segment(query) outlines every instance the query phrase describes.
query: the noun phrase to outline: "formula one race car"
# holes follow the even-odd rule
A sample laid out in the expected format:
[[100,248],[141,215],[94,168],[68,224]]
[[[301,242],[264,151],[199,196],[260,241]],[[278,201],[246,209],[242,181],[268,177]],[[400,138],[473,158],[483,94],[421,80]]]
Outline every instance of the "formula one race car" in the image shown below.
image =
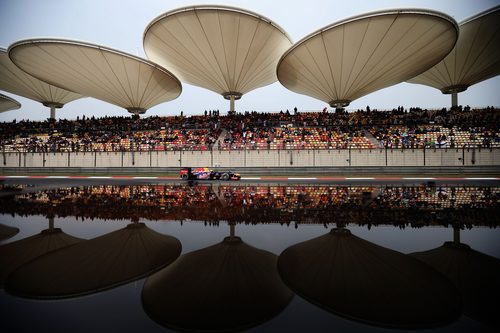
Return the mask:
[[180,173],[180,178],[186,180],[213,180],[217,179],[224,180],[240,180],[242,176],[238,173],[235,173],[231,171],[215,171],[208,168],[192,168],[186,167],[188,168],[181,168]]

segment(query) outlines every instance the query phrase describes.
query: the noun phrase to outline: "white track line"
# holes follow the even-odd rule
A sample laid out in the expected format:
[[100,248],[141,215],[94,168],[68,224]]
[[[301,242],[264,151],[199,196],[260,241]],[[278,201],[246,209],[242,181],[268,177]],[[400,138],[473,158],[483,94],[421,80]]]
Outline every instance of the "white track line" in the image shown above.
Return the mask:
[[372,177],[346,177],[345,180],[373,180],[376,178]]
[[241,180],[261,180],[261,177],[242,177]]
[[437,178],[431,177],[406,177],[401,179],[408,180],[434,180]]
[[51,179],[65,179],[70,177],[68,176],[46,176],[46,178]]
[[89,176],[86,178],[91,179],[110,179],[113,177],[109,176]]
[[7,178],[28,178],[31,176],[4,176]]
[[493,177],[468,177],[470,178],[465,178],[463,179],[470,180],[496,180],[499,178]]
[[288,177],[288,180],[315,180],[318,178],[314,177]]

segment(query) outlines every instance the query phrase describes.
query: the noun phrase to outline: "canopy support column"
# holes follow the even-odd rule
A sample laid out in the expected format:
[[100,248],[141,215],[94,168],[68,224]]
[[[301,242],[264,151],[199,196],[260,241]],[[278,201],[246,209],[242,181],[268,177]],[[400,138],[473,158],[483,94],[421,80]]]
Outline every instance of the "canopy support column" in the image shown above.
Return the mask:
[[458,105],[458,92],[455,91],[451,93],[452,108],[453,107],[457,107]]
[[234,114],[235,112],[235,100],[239,100],[241,98],[242,94],[237,92],[227,92],[222,94],[223,98],[230,101],[230,105],[228,114]]
[[50,118],[48,119],[55,120],[56,118],[56,108],[62,108],[63,106],[63,104],[54,102],[42,102],[43,105],[49,108],[50,108]]
[[230,98],[230,108],[229,110],[232,114],[235,110],[235,99],[234,95],[231,95]]
[[127,111],[133,115],[132,118],[135,119],[139,119],[141,114],[144,114],[146,111],[146,109],[135,107],[131,107],[126,109],[128,110]]
[[55,107],[56,106],[52,105],[50,107],[50,119],[51,119],[55,120],[56,118],[56,112]]

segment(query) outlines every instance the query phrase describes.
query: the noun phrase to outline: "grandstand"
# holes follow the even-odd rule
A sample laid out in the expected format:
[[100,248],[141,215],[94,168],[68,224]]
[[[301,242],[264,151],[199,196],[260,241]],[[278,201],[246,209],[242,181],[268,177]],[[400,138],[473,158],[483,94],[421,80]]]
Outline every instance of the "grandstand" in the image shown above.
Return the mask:
[[389,148],[393,149],[448,148],[477,147],[489,148],[500,147],[500,110],[495,108],[452,110],[422,110],[416,107],[409,111],[401,107],[391,111],[359,111],[352,113],[332,113],[310,112],[289,114],[285,113],[250,113],[220,116],[158,117],[135,119],[117,117],[85,118],[69,121],[43,122],[23,121],[0,124],[0,143],[3,152],[105,152],[194,150],[198,151],[221,150],[315,150]]
[[[54,108],[82,96],[90,96],[121,107],[134,114],[133,118],[109,117],[39,122],[25,120],[0,123],[0,144],[4,167],[134,166],[154,167],[208,166],[237,167],[298,166],[413,166],[498,165],[498,152],[491,149],[500,147],[500,111],[494,107],[475,109],[455,105],[450,109],[427,110],[416,107],[408,109],[400,106],[392,110],[360,110],[348,113],[344,109],[351,102],[370,93],[423,75],[451,55],[451,50],[471,49],[474,41],[459,39],[460,28],[468,35],[480,22],[487,22],[491,33],[488,40],[495,41],[498,35],[494,18],[498,16],[498,6],[474,18],[474,23],[460,26],[450,15],[426,9],[390,9],[361,14],[332,23],[308,35],[294,44],[286,31],[270,19],[248,10],[227,6],[197,5],[170,10],[151,21],[143,33],[143,46],[149,60],[98,44],[73,40],[49,38],[28,39],[15,42],[2,52],[3,73],[14,73],[1,80],[0,88],[37,100]],[[313,97],[337,108],[335,113],[315,111],[258,112],[236,113],[233,102],[251,91],[277,81],[293,92]],[[213,109],[200,116],[178,116],[138,118],[149,108],[176,98],[182,93],[181,81],[216,92],[231,101],[227,116]],[[26,95],[27,81],[46,84],[69,94],[68,100],[48,100],[37,92]],[[496,49],[488,48],[480,53],[488,59],[496,59]],[[390,155],[384,149],[412,150],[411,154]],[[469,86],[498,73],[494,70],[469,82]],[[455,152],[426,154],[426,149],[455,149]],[[492,150],[476,157],[475,148]],[[463,150],[471,148],[473,152],[467,156]],[[182,158],[184,152],[192,152],[190,157]]]

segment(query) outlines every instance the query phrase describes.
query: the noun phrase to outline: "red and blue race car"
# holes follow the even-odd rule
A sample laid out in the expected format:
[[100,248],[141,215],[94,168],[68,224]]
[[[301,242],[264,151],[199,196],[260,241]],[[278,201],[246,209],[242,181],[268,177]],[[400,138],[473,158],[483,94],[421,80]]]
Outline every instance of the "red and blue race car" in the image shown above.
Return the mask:
[[230,171],[215,171],[210,169],[206,167],[200,168],[191,168],[187,167],[185,168],[181,168],[180,173],[180,178],[186,180],[214,180],[218,179],[223,180],[241,180],[241,174]]

